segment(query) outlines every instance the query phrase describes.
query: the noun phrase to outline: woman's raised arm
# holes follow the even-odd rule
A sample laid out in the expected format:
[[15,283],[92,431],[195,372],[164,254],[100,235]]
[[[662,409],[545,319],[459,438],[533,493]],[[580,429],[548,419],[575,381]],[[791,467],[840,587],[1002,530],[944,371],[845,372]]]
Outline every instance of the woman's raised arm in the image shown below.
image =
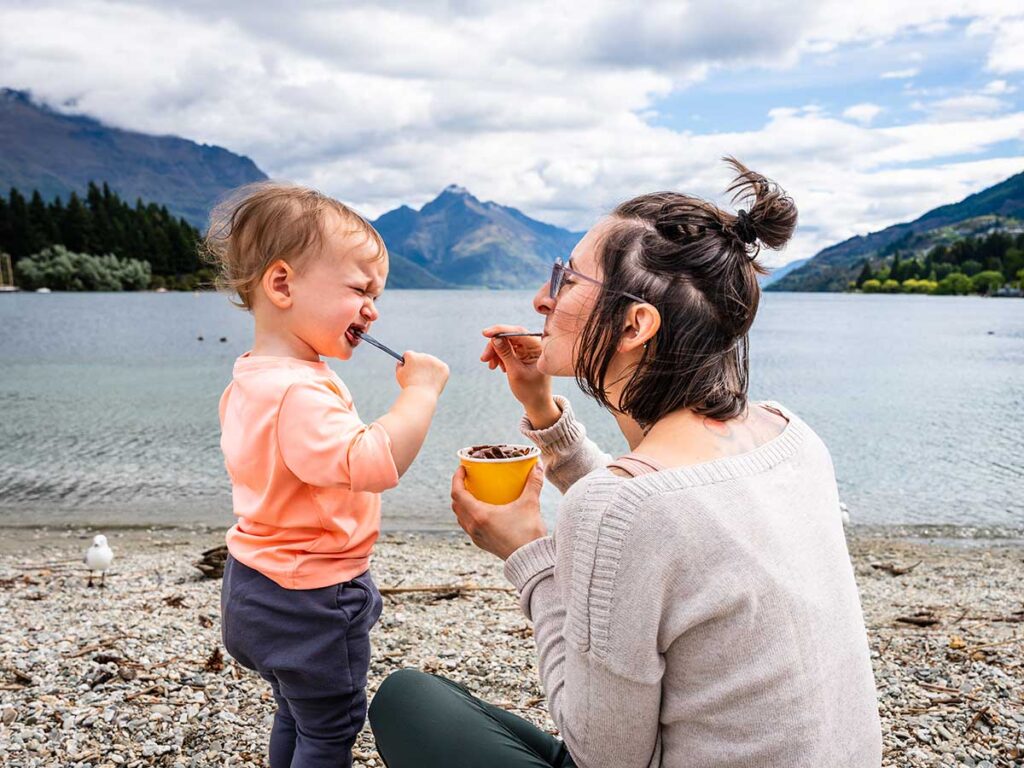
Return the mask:
[[521,326],[495,325],[483,330],[488,343],[480,359],[493,370],[499,368],[505,373],[512,394],[524,407],[525,417],[521,427],[524,434],[542,450],[542,461],[547,479],[563,493],[580,478],[597,468],[608,464],[612,459],[587,437],[584,426],[575,420],[567,400],[552,394],[551,377],[540,372],[535,365],[541,350],[541,340],[529,336],[497,337],[498,333],[510,333],[526,331]]

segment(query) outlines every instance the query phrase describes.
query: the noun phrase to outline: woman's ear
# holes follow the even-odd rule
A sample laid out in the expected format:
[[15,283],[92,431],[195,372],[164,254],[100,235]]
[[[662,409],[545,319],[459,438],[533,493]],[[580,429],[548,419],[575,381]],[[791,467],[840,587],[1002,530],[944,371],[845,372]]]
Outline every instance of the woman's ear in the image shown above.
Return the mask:
[[264,272],[261,282],[262,287],[265,294],[273,305],[280,309],[289,309],[292,304],[291,286],[294,276],[294,272],[291,266],[283,260],[279,259],[271,264]]
[[659,311],[652,305],[647,303],[638,303],[633,305],[627,313],[623,335],[618,346],[619,352],[629,352],[635,349],[646,346],[647,342],[654,337],[661,325],[661,319]]

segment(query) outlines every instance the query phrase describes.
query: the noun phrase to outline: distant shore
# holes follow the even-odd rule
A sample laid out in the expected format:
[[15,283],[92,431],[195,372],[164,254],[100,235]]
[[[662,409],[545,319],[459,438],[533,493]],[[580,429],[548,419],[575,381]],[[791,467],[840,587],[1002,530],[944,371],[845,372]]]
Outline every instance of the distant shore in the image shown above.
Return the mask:
[[[7,528],[0,540],[0,608],[6,627],[0,638],[0,743],[9,766],[56,765],[103,767],[138,766],[263,765],[272,706],[265,683],[222,655],[219,632],[219,581],[203,578],[193,564],[202,551],[223,542],[221,529],[136,528],[107,531],[117,556],[105,589],[88,589],[81,555],[93,531],[84,529]],[[848,538],[867,623],[883,723],[886,766],[966,764],[982,768],[1024,759],[1024,609],[1019,588],[1024,579],[1024,538],[909,539],[876,529],[853,529]],[[502,577],[499,561],[473,548],[462,534],[384,534],[372,564],[379,585],[413,590],[391,593],[375,634],[370,693],[394,669],[411,666],[446,675],[547,729],[552,729],[536,673],[532,631]],[[367,728],[357,744],[355,765],[381,767]]]

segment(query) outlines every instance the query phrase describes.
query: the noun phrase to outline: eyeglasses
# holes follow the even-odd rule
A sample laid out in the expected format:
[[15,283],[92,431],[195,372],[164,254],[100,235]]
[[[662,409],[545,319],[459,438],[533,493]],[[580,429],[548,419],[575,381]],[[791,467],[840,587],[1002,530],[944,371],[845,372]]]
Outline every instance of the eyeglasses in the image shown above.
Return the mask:
[[648,303],[646,299],[627,292],[614,290],[606,287],[601,281],[578,272],[566,266],[560,257],[554,262],[549,282],[549,297],[556,300],[563,284],[565,274],[569,274],[579,279],[599,286],[607,292],[628,297],[642,303]]

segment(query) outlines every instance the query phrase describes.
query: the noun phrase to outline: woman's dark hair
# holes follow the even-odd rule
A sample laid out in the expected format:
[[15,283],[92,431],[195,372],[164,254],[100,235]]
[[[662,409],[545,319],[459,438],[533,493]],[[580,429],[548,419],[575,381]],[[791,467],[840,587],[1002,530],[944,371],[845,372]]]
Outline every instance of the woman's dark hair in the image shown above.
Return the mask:
[[684,407],[715,420],[728,420],[746,411],[748,382],[748,334],[758,307],[760,291],[758,277],[768,272],[757,260],[761,246],[777,250],[789,240],[798,220],[794,201],[776,184],[730,157],[724,159],[738,173],[727,190],[734,204],[746,207],[734,215],[705,200],[673,192],[650,193],[623,203],[612,212],[612,224],[600,243],[598,257],[605,286],[580,336],[575,369],[579,386],[605,407],[614,409],[605,392],[607,371],[624,332],[625,318],[632,301],[617,291],[640,295],[660,311],[661,324],[623,388],[618,408],[646,428],[670,412]]

